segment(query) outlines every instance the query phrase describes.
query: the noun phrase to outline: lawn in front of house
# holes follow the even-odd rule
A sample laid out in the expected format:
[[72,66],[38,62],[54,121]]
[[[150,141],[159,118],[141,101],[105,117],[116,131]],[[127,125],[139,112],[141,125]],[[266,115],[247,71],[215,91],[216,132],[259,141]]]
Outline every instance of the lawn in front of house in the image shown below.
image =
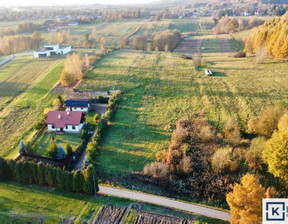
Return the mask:
[[86,122],[91,126],[94,128],[97,126],[95,125],[97,125],[95,120],[94,119],[95,116],[97,112],[95,111],[89,111],[86,115]]
[[58,145],[60,145],[64,148],[68,140],[74,152],[80,144],[81,144],[82,140],[80,137],[80,134],[58,134],[45,132],[37,138],[35,145],[35,153],[42,156],[48,156],[47,148],[53,141],[53,136],[56,143]]

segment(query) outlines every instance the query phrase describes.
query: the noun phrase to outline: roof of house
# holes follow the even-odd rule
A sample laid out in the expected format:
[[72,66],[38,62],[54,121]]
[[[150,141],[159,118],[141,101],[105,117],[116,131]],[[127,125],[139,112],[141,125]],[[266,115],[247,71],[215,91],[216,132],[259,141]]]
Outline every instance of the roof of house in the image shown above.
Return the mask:
[[88,107],[89,101],[90,100],[79,100],[69,99],[71,100],[66,100],[65,102],[66,108],[67,106],[70,107]]
[[44,45],[44,47],[57,47],[58,46],[59,48],[59,44],[46,44],[48,45]]
[[49,50],[41,49],[39,50],[37,50],[33,52],[42,53],[46,53],[51,52]]
[[46,121],[46,124],[54,124],[55,126],[55,128],[63,128],[67,125],[78,125],[82,122],[81,121],[83,114],[82,112],[74,111],[67,112],[65,111],[49,111]]
[[64,49],[72,47],[70,46],[72,45],[68,46],[60,46],[60,49]]

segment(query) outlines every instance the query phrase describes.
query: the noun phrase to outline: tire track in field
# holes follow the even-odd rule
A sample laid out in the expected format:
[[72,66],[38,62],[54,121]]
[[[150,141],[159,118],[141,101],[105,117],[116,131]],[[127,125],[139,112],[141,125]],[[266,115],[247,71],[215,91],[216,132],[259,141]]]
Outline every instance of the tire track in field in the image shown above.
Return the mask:
[[[232,113],[230,105],[227,105],[226,100],[229,96],[228,96],[231,91],[230,91],[229,87],[227,87],[223,81],[223,79],[219,77],[208,77],[206,78],[210,80],[208,82],[202,83],[204,90],[203,95],[207,95],[207,104],[203,104],[203,108],[208,109],[204,112],[209,113],[207,118],[213,120],[217,123],[218,129],[220,124],[224,122],[222,118],[223,116],[226,117],[228,113],[229,117]],[[227,90],[227,92],[222,90],[225,89]]]
[[240,122],[240,124],[242,127],[242,128],[246,126],[249,119],[249,115],[252,114],[252,110],[247,102],[245,95],[243,93],[240,88],[235,86],[235,85],[230,82],[226,81],[224,81],[227,88],[233,95],[233,105],[230,107],[233,108],[233,113],[230,114],[237,114],[237,118]]

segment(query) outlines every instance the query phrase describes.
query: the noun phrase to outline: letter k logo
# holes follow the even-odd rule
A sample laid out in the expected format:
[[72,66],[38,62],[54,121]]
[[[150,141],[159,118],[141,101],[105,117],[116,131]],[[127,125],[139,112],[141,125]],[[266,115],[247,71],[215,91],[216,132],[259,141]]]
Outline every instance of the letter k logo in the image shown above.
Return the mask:
[[276,215],[279,216],[279,215],[278,211],[279,207],[275,208],[272,207],[272,216]]

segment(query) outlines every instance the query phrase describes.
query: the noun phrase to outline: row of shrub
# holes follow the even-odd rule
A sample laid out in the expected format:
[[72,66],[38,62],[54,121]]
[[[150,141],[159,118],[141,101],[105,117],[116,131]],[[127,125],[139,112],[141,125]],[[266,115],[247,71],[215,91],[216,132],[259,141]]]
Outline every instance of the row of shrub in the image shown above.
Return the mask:
[[89,161],[91,161],[95,159],[97,155],[97,153],[99,146],[99,142],[103,136],[108,127],[109,122],[114,118],[115,112],[119,104],[120,98],[120,97],[119,93],[115,93],[110,99],[108,103],[107,109],[105,113],[101,116],[101,120],[98,125],[98,128],[95,133],[92,137],[92,141],[87,145],[87,157]]
[[70,192],[81,192],[89,194],[94,194],[94,186],[93,175],[95,178],[95,187],[97,192],[99,191],[98,182],[95,169],[93,165],[90,165],[85,169],[81,171],[71,172],[64,171],[59,168],[56,168],[50,165],[47,165],[41,162],[37,164],[36,163],[19,161],[10,160],[6,160],[0,157],[0,181],[13,181],[22,184],[36,184],[42,186],[47,186],[54,187],[60,190],[64,190]]

